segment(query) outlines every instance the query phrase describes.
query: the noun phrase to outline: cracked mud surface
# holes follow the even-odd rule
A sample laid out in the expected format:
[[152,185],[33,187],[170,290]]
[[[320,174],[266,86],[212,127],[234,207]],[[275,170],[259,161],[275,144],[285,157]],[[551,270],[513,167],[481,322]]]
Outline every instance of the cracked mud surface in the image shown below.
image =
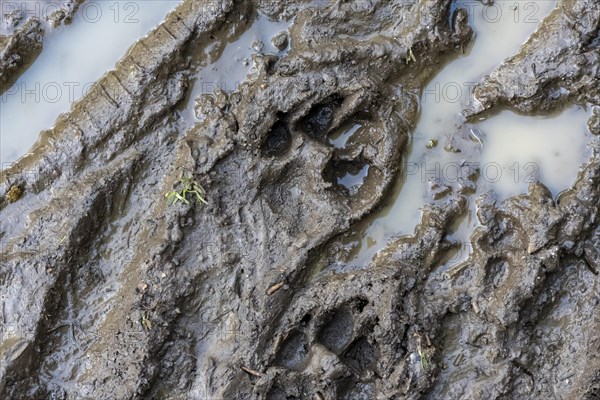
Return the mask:
[[[40,139],[32,152],[2,173],[0,297],[0,397],[8,399],[403,399],[408,398],[591,399],[600,397],[600,332],[598,272],[600,268],[600,144],[594,136],[589,145],[594,153],[573,187],[555,200],[541,182],[530,185],[529,193],[498,202],[491,192],[477,199],[480,227],[472,234],[473,251],[463,263],[449,268],[446,263],[458,246],[448,235],[467,210],[467,199],[459,192],[446,193],[426,208],[414,235],[393,240],[366,267],[327,273],[328,257],[343,235],[378,207],[402,170],[411,132],[419,115],[419,94],[429,78],[473,39],[465,11],[444,0],[333,2],[327,5],[298,1],[221,2],[217,4],[186,0],[153,32],[130,50],[126,57]],[[600,6],[593,0],[564,0],[517,55],[505,61],[476,87],[470,119],[512,108],[521,112],[546,113],[576,102],[595,106],[589,124],[592,134],[598,125],[600,35]],[[180,110],[187,101],[197,59],[209,42],[234,37],[247,29],[259,12],[273,19],[295,18],[289,34],[290,50],[284,55],[257,56],[258,76],[234,93],[221,91],[195,99],[198,119],[188,131],[181,130]],[[203,185],[208,206],[198,202],[167,204],[164,193],[180,189],[184,175]],[[340,147],[331,145],[336,128],[358,122],[363,127]],[[362,184],[351,188],[340,184],[341,177],[366,171]],[[6,195],[17,185],[23,194],[10,202]],[[8,77],[12,64],[2,61],[0,71]]]

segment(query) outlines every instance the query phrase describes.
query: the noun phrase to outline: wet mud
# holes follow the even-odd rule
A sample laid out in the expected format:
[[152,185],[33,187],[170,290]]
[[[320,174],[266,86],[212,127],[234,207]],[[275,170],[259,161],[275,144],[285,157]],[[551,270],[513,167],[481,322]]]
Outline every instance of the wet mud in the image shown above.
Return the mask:
[[[600,256],[600,138],[589,135],[590,158],[572,187],[555,197],[542,182],[531,183],[527,194],[500,200],[491,191],[476,198],[478,225],[470,239],[471,249],[457,264],[450,263],[463,248],[453,235],[471,206],[467,196],[477,184],[478,174],[465,174],[464,185],[433,192],[412,235],[393,238],[366,266],[330,266],[344,246],[344,237],[381,206],[404,169],[412,131],[419,117],[421,91],[436,72],[475,39],[465,10],[446,0],[303,1],[211,2],[184,0],[154,31],[132,47],[124,58],[48,130],[43,132],[29,153],[1,172],[0,187],[0,397],[8,399],[485,399],[591,399],[600,397],[600,319],[598,315]],[[574,104],[592,108],[588,129],[597,135],[599,98],[600,7],[595,0],[563,0],[516,55],[504,61],[474,88],[474,102],[464,114],[472,120],[508,110],[543,115]],[[273,32],[273,51],[255,46],[249,78],[233,89],[198,90],[199,70],[212,63],[259,18],[289,22],[289,33]]]
[[70,23],[82,0],[70,0],[59,3],[46,1],[32,3],[4,2],[0,6],[1,17],[0,28],[0,95],[10,88],[20,75],[34,62],[41,52],[43,44],[43,37],[46,30]]
[[42,46],[43,30],[39,20],[31,19],[10,36],[0,36],[0,94],[7,90],[20,74],[34,61],[41,52]]

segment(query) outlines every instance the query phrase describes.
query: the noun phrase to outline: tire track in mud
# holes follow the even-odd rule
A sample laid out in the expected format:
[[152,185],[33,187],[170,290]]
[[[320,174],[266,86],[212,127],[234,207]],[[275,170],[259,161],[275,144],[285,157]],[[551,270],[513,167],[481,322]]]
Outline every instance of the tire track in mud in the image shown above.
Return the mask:
[[[25,195],[18,204],[36,204],[35,195],[46,196],[49,188],[54,188],[49,204],[37,210],[19,210],[40,217],[29,221],[29,225],[11,233],[12,241],[2,243],[3,259],[6,268],[20,270],[30,263],[25,260],[9,256],[24,243],[38,262],[33,263],[39,278],[24,285],[19,297],[32,303],[26,306],[13,305],[12,316],[21,320],[10,321],[13,335],[22,337],[21,355],[4,353],[2,380],[7,397],[18,397],[26,393],[33,398],[44,397],[47,389],[52,395],[65,394],[100,398],[107,393],[102,386],[74,384],[73,375],[57,387],[45,387],[36,374],[22,375],[29,368],[36,369],[47,354],[37,355],[47,347],[45,330],[51,328],[52,319],[57,318],[56,325],[61,326],[61,307],[68,307],[60,295],[68,292],[67,276],[73,276],[78,266],[85,273],[93,267],[81,249],[92,245],[94,240],[86,230],[96,225],[99,234],[112,229],[101,210],[115,206],[119,194],[116,190],[119,184],[132,178],[135,163],[146,164],[156,175],[149,174],[135,186],[140,200],[151,210],[156,199],[164,195],[160,180],[162,167],[169,158],[169,136],[173,137],[174,130],[159,121],[170,119],[168,112],[183,98],[184,78],[180,71],[186,65],[180,53],[196,29],[210,30],[227,6],[206,8],[201,4],[188,1],[168,16],[165,23],[132,49],[116,70],[106,75],[70,113],[61,117],[53,131],[44,133],[32,155],[25,158],[2,174],[25,189]],[[120,289],[126,294],[119,296],[125,313],[130,313],[136,286],[140,281],[138,260],[123,258],[124,254],[116,254],[107,261],[117,267],[129,263],[134,283],[119,275],[114,283],[126,285]],[[149,149],[156,145],[157,137],[165,146],[165,155],[148,160]],[[133,153],[126,148],[135,143],[137,156],[124,162],[127,168],[120,168],[123,158],[119,153]],[[109,369],[100,369],[89,381],[98,381],[104,371],[111,378],[120,379]],[[92,366],[94,352],[90,351],[76,362]],[[119,398],[132,390],[117,384],[113,393]],[[2,281],[9,294],[15,286],[15,280]],[[113,96],[107,98],[105,88],[110,85]],[[3,215],[14,205],[4,204]],[[51,316],[47,327],[44,314]],[[45,251],[38,243],[43,243],[48,247]],[[31,275],[29,271],[23,269],[23,275]],[[25,319],[22,310],[29,310]],[[138,347],[142,342],[131,340]],[[84,376],[85,369],[77,375]],[[106,353],[105,347],[98,354]]]

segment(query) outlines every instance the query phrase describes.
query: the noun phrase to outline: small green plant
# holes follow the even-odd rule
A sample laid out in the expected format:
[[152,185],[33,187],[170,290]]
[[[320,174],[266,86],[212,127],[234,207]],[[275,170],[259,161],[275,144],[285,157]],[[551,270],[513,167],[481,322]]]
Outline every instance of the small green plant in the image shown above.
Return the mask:
[[415,333],[417,340],[417,350],[419,357],[421,368],[427,373],[432,370],[432,365],[429,356],[431,344],[428,336],[426,336],[428,344],[427,350],[423,348],[422,338],[420,334]]
[[406,64],[409,64],[411,61],[416,63],[417,61],[417,60],[412,50],[412,48],[411,46],[408,50],[406,58]]
[[204,198],[205,192],[203,188],[189,177],[183,177],[178,180],[182,187],[181,191],[174,190],[166,193],[165,197],[169,203],[174,204],[180,201],[186,204],[190,204],[188,198],[188,193],[195,197],[199,202],[204,204],[208,204]]
[[431,149],[437,146],[438,142],[439,141],[435,139],[431,139],[427,142],[426,147],[427,149]]
[[424,352],[420,345],[419,344],[418,351],[418,352],[422,369],[427,372],[430,370],[431,366],[430,362],[427,356]]

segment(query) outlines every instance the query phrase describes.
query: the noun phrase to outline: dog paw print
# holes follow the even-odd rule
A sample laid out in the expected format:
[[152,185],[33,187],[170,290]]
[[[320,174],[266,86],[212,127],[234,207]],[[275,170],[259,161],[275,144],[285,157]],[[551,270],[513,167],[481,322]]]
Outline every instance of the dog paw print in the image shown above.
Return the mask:
[[376,373],[379,350],[376,342],[370,337],[375,323],[371,315],[367,316],[363,311],[368,301],[360,298],[340,305],[329,310],[314,310],[303,317],[296,326],[291,329],[277,349],[273,364],[279,371],[279,378],[269,392],[268,399],[310,398],[334,399],[344,399],[367,398],[374,388],[369,383]]

